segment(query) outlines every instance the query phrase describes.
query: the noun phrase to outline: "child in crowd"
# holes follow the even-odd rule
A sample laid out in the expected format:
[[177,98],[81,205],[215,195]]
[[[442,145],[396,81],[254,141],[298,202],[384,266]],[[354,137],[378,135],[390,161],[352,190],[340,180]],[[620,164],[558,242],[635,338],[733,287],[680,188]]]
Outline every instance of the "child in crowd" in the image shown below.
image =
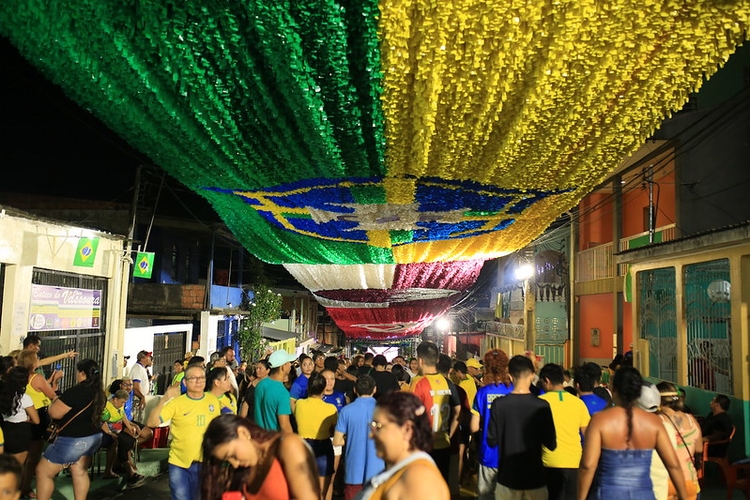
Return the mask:
[[21,478],[22,470],[21,465],[12,455],[6,454],[0,454],[0,500],[18,500],[21,495]]

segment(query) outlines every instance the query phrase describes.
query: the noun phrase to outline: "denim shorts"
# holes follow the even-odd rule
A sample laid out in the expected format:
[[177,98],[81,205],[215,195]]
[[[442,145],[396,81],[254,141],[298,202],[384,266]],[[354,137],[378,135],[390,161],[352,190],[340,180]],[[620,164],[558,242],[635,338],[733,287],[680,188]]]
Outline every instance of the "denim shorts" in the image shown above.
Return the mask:
[[102,437],[102,432],[93,435],[81,437],[76,437],[58,436],[54,443],[50,444],[43,453],[43,457],[52,463],[59,465],[69,465],[75,463],[83,456],[92,456],[100,446]]
[[304,439],[312,448],[318,468],[318,474],[320,477],[324,477],[333,475],[334,469],[334,450],[330,439],[317,440],[316,439]]

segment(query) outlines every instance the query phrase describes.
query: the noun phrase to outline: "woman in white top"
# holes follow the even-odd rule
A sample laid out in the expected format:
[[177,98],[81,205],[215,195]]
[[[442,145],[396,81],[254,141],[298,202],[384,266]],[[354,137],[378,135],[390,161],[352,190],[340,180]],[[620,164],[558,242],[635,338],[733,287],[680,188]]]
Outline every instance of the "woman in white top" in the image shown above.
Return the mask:
[[5,439],[4,452],[13,455],[22,465],[25,463],[31,441],[31,423],[37,424],[40,422],[39,415],[30,396],[26,393],[26,386],[29,379],[29,372],[27,368],[21,367],[13,367],[0,383],[0,412],[3,418],[2,427]]

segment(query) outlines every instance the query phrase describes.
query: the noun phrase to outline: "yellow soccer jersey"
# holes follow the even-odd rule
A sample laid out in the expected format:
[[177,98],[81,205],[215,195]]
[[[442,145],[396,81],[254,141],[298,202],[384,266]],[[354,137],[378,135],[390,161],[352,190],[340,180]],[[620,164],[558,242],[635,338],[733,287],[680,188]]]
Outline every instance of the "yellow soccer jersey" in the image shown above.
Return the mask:
[[219,401],[221,405],[221,414],[225,413],[238,414],[237,399],[231,394],[223,394],[219,397]]
[[320,440],[329,438],[333,435],[331,429],[336,425],[338,413],[335,406],[320,399],[311,397],[312,398],[301,399],[296,402],[294,413],[298,427],[298,434],[303,438]]
[[203,436],[209,423],[215,418],[221,414],[221,404],[215,396],[209,393],[205,393],[201,399],[192,399],[186,394],[173,399],[165,404],[159,415],[161,422],[170,421],[170,434],[172,438],[169,455],[168,463],[179,467],[188,468],[193,462],[202,460],[202,453],[201,448]]
[[556,432],[557,448],[552,452],[544,446],[542,450],[543,463],[545,467],[556,468],[568,468],[575,469],[579,467],[582,454],[582,447],[580,429],[588,426],[590,418],[586,405],[577,397],[565,391],[550,391],[539,397],[549,403],[552,413]]

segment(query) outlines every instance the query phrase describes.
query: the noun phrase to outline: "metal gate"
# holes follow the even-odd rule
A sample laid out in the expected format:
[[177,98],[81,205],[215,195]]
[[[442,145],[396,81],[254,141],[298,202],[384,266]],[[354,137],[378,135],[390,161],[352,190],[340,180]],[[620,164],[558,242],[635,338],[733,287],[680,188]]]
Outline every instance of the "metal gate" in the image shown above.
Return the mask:
[[677,357],[676,348],[677,344],[676,325],[676,288],[675,269],[670,267],[638,272],[636,276],[637,287],[640,295],[639,305],[640,309],[639,319],[641,335],[648,341],[649,349],[649,373],[645,375],[677,383]]
[[687,331],[688,385],[731,395],[733,390],[731,355],[731,310],[730,297],[731,293],[730,268],[728,258],[685,266],[683,270],[685,311]]
[[[89,290],[99,290],[102,296],[100,328],[92,328],[73,330],[58,330],[35,332],[42,340],[42,346],[41,357],[55,355],[68,350],[74,350],[78,352],[77,359],[65,359],[61,361],[62,367],[66,375],[61,382],[60,387],[62,391],[76,384],[76,371],[75,366],[77,361],[88,358],[96,361],[103,370],[105,336],[104,327],[107,323],[107,298],[108,280],[104,278],[94,277],[43,269],[34,269],[32,276],[32,284],[84,289]],[[44,367],[48,377],[54,367]]]
[[535,348],[535,354],[542,357],[544,363],[554,363],[569,369],[566,365],[565,344],[544,344],[536,343]]
[[163,395],[166,388],[170,383],[173,376],[173,365],[175,361],[185,358],[186,332],[181,331],[177,332],[155,333],[153,340],[153,374],[157,376],[155,386],[155,394]]

